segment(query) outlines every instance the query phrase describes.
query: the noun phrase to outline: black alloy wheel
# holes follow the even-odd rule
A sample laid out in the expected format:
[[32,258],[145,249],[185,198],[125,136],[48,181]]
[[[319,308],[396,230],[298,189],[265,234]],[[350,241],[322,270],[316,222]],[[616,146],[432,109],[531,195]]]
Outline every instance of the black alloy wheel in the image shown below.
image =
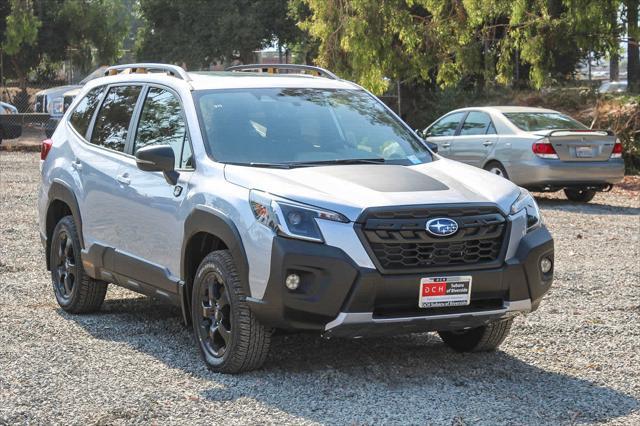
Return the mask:
[[57,236],[56,247],[52,254],[54,255],[52,261],[54,290],[61,301],[68,301],[71,299],[74,286],[76,282],[77,273],[76,254],[73,245],[72,239],[69,235],[66,230],[62,229]]
[[211,356],[218,358],[223,357],[227,349],[232,344],[231,319],[231,308],[227,289],[223,277],[216,271],[209,271],[205,277],[203,285],[199,287],[199,299],[201,302],[201,318],[199,324],[199,338],[201,339],[203,349]]

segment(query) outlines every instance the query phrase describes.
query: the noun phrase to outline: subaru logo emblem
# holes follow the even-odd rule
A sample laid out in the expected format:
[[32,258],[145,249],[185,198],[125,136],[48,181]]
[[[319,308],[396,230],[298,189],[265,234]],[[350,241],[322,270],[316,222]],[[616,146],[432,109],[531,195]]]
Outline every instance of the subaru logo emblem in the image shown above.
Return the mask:
[[440,237],[453,235],[457,232],[458,228],[458,224],[454,220],[447,218],[435,218],[430,220],[426,224],[426,231],[431,234],[435,236],[440,236]]

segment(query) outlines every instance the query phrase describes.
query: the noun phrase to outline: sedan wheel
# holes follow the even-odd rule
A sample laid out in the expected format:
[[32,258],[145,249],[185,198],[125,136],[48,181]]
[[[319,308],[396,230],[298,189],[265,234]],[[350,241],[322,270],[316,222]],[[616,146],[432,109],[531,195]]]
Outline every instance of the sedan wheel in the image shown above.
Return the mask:
[[485,166],[485,170],[489,171],[489,172],[509,180],[509,177],[506,171],[502,165],[500,163],[496,162],[490,162]]

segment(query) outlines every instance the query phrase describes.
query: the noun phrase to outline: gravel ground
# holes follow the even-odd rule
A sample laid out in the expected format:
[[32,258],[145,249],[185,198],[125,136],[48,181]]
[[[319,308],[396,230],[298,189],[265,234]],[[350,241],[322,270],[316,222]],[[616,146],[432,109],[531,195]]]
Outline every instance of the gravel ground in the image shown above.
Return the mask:
[[640,193],[621,191],[598,195],[590,205],[574,205],[552,194],[539,198],[544,216],[556,240],[556,283],[537,312],[517,320],[508,339],[499,353],[459,355],[446,348],[433,333],[381,339],[324,341],[313,335],[276,336],[264,369],[237,377],[208,373],[200,360],[190,332],[181,324],[178,310],[111,285],[101,313],[74,317],[61,311],[54,300],[37,231],[35,204],[39,176],[37,154],[0,152],[0,423],[114,424],[145,423],[243,424],[274,423],[301,424],[323,423],[338,424],[580,424],[585,423],[640,424]]

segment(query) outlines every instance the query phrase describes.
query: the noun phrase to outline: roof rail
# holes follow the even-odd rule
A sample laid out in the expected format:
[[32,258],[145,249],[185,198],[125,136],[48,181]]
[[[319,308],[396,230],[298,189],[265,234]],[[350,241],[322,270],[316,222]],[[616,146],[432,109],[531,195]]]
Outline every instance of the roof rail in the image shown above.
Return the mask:
[[290,70],[297,71],[303,75],[305,70],[314,75],[331,79],[340,80],[337,76],[331,72],[323,68],[308,65],[292,64],[249,64],[247,65],[239,65],[228,67],[226,71],[238,71],[243,72],[250,71],[254,71],[273,74],[281,74],[280,70]]
[[104,74],[106,76],[116,75],[122,72],[129,71],[129,73],[146,73],[149,71],[161,71],[175,77],[189,82],[191,79],[187,72],[182,67],[170,64],[152,63],[134,63],[132,64],[127,64],[111,66],[105,69]]

